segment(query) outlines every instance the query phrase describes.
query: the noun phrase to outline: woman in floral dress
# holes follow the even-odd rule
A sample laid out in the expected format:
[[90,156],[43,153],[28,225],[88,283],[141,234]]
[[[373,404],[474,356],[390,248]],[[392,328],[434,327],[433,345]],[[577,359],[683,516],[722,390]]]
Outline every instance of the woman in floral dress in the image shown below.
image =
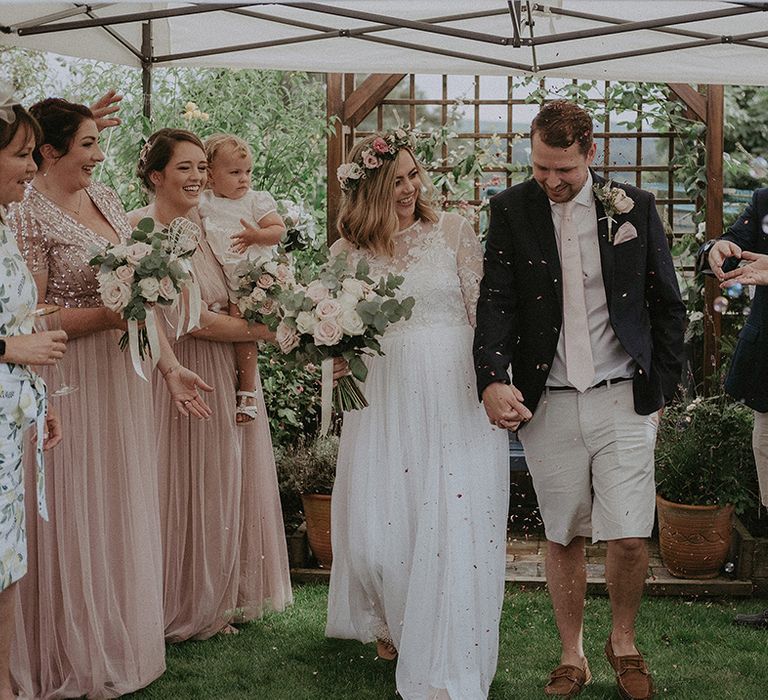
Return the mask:
[[25,184],[32,178],[37,168],[31,155],[40,135],[39,126],[26,111],[13,101],[7,88],[0,85],[0,164],[0,700],[13,699],[9,669],[9,653],[14,628],[13,619],[16,583],[27,571],[27,557],[22,456],[24,435],[27,428],[36,424],[35,460],[38,471],[38,506],[41,516],[47,517],[43,487],[43,466],[40,451],[54,446],[61,441],[60,423],[50,415],[46,420],[45,387],[41,379],[30,369],[29,365],[50,365],[61,359],[65,350],[66,334],[59,330],[32,334],[33,326],[31,311],[36,307],[37,296],[34,281],[24,263],[12,234],[5,226],[2,214],[7,205],[22,198]]

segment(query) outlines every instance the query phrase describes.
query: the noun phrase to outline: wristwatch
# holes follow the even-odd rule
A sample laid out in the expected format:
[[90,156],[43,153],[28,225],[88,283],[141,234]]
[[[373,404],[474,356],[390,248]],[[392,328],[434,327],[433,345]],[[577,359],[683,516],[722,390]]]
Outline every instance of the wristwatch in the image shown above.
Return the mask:
[[1,358],[5,355],[6,351],[6,343],[5,339],[0,339],[0,358]]

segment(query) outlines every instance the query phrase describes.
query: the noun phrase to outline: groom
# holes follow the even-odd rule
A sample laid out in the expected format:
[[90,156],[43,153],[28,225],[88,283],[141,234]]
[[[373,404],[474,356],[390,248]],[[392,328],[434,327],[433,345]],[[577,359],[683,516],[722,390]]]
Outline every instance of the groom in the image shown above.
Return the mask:
[[590,115],[571,102],[559,101],[545,105],[531,124],[533,178],[493,197],[477,318],[474,351],[478,389],[490,421],[500,427],[519,431],[539,503],[547,539],[546,575],[561,641],[561,659],[544,690],[548,695],[571,698],[592,679],[582,645],[583,610],[586,587],[585,538],[607,541],[606,580],[612,609],[612,628],[605,649],[623,699],[649,699],[653,694],[652,678],[635,644],[635,623],[648,566],[647,540],[654,522],[655,491],[653,462],[656,432],[661,411],[676,389],[682,370],[684,309],[663,228],[652,195],[629,185],[611,188],[589,169],[596,152]]

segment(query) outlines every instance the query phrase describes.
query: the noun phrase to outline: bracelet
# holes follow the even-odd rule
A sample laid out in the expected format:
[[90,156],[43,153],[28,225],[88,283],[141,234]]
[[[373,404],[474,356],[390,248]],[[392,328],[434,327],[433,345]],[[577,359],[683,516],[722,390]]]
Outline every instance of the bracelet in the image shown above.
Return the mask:
[[166,371],[164,373],[161,369],[161,374],[164,378],[168,377],[168,376],[182,366],[179,362],[178,364],[172,367]]

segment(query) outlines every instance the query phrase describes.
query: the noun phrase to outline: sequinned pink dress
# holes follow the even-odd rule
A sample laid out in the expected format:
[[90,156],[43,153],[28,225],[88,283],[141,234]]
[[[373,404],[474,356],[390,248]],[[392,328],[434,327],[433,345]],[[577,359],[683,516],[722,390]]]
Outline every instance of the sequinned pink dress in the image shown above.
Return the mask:
[[[286,545],[268,420],[258,375],[256,383],[258,414],[254,421],[239,427],[235,421],[236,364],[233,343],[204,340],[187,333],[174,343],[174,350],[180,362],[215,387],[215,392],[204,397],[215,413],[208,421],[193,421],[179,417],[162,380],[155,377],[155,391],[164,565],[164,597],[166,637],[169,641],[209,638],[229,623],[258,619],[265,609],[283,610],[292,601]],[[192,258],[194,273],[200,285],[203,303],[207,309],[227,309],[228,295],[224,274],[208,244],[203,240]],[[130,216],[153,215],[151,206]]]
[[[71,339],[61,366],[67,383],[80,387],[76,393],[52,401],[61,418],[65,435],[64,442],[48,454],[46,487],[50,521],[28,518],[29,572],[19,585],[21,601],[10,667],[21,697],[116,697],[143,687],[163,673],[165,666],[162,614],[162,566],[152,386],[135,375],[128,353],[118,348],[121,331],[110,329]],[[69,308],[102,307],[94,268],[88,264],[94,244],[104,245],[104,238],[79,224],[38,191],[31,189],[9,219],[32,274],[48,273],[46,302]],[[130,234],[130,228],[118,197],[104,185],[93,184],[85,191],[121,238]],[[27,514],[35,513],[32,489],[27,490]],[[49,371],[45,379],[54,387],[58,379]]]

